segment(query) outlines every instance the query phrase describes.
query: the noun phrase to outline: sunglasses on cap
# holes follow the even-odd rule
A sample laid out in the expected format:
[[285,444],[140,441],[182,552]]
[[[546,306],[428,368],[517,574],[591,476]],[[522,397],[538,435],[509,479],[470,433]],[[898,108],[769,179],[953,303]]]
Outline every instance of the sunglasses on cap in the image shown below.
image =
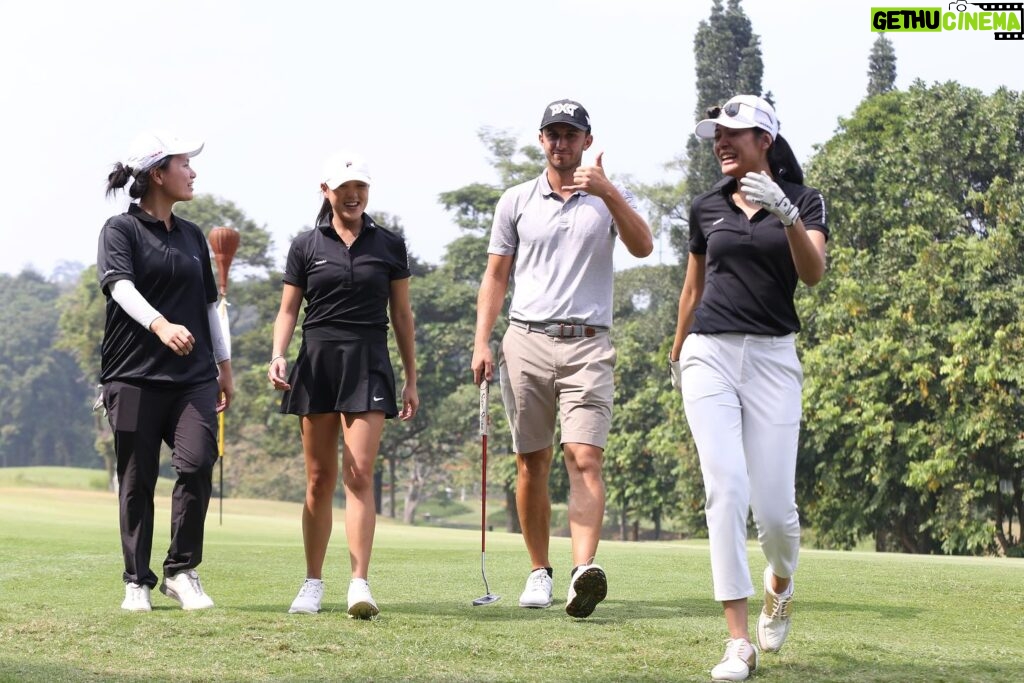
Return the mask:
[[728,117],[734,117],[739,113],[741,104],[738,102],[729,102],[723,106],[714,106],[706,109],[705,118],[713,119],[718,118],[720,114],[724,113]]

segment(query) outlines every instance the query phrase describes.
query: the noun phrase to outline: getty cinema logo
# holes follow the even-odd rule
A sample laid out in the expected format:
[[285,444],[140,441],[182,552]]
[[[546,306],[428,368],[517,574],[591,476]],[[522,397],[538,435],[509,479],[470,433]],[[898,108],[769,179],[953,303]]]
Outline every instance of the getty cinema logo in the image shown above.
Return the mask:
[[1024,2],[1010,3],[1003,2],[985,3],[972,3],[961,1],[949,2],[945,10],[937,7],[927,8],[909,8],[875,7],[871,9],[872,32],[927,32],[950,31],[992,31],[995,40],[1024,40],[1022,25],[1024,21]]

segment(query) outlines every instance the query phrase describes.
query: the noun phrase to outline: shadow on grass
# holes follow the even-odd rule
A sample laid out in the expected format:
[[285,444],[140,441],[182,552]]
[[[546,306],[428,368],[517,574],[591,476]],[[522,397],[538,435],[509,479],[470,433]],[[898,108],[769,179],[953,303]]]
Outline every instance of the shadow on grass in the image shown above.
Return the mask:
[[18,681],[19,683],[33,681],[47,682],[54,681],[108,681],[115,680],[121,683],[169,682],[182,680],[180,673],[153,671],[112,671],[108,669],[92,669],[79,666],[71,666],[33,662],[13,662],[0,656],[0,681]]
[[[471,621],[489,621],[546,620],[556,616],[581,623],[614,625],[627,620],[697,618],[719,617],[721,613],[718,603],[708,600],[643,601],[628,601],[606,600],[599,605],[591,617],[584,619],[573,619],[564,613],[565,600],[555,600],[549,609],[519,608],[518,595],[504,596],[498,602],[482,606],[473,606],[472,601],[477,595],[467,596],[464,602],[395,602],[379,601],[383,616],[467,619]],[[249,605],[226,608],[244,612],[278,614],[287,613],[287,604],[283,603]],[[326,603],[321,615],[345,615],[345,605],[340,603],[334,604]],[[301,619],[303,615],[291,615]]]
[[772,655],[762,656],[756,677],[770,677],[772,681],[813,681],[817,682],[868,681],[875,683],[908,683],[941,681],[945,683],[1011,681],[1021,681],[1020,661],[983,659],[959,660],[954,662],[928,661],[893,663],[885,660],[891,656],[880,648],[861,649],[858,653],[835,652],[828,655],[817,655],[810,661],[779,661]]

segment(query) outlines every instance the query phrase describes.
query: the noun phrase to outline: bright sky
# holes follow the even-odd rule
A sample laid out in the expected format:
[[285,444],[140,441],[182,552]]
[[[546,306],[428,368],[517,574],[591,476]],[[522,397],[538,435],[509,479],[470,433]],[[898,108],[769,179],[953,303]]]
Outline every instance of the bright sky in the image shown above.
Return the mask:
[[[662,165],[683,150],[693,127],[694,93],[693,36],[699,22],[709,16],[712,0],[451,0],[273,1],[150,0],[46,1],[0,0],[0,148],[5,158],[0,167],[0,272],[15,274],[28,265],[48,276],[60,261],[94,263],[98,231],[107,217],[124,210],[128,199],[104,199],[105,176],[139,130],[158,126],[205,139],[207,148],[192,163],[197,172],[196,191],[231,200],[275,237],[274,253],[281,267],[290,237],[312,223],[319,206],[318,175],[323,159],[339,147],[356,149],[369,159],[373,173],[369,212],[386,211],[401,217],[412,253],[435,264],[459,231],[437,201],[438,194],[474,182],[497,182],[476,132],[483,126],[512,130],[524,144],[534,141],[544,105],[565,96],[582,101],[592,116],[595,142],[585,163],[603,149],[606,171],[652,182],[664,176]],[[804,163],[864,97],[871,45],[870,10],[875,0],[744,0],[743,6],[761,40],[765,88],[774,94],[784,134]],[[955,80],[989,94],[1000,85],[1024,91],[1024,41],[995,41],[990,33],[889,33],[897,54],[897,87],[906,88],[916,77],[928,82]],[[673,261],[666,242],[647,263]],[[622,248],[616,266],[634,265]]]

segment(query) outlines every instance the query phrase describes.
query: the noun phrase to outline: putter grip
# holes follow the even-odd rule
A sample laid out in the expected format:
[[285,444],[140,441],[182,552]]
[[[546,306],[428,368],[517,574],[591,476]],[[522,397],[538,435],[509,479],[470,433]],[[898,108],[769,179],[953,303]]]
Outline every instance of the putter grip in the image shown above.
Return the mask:
[[487,380],[483,379],[480,384],[479,407],[479,434],[485,437],[488,433],[488,409],[489,387]]

